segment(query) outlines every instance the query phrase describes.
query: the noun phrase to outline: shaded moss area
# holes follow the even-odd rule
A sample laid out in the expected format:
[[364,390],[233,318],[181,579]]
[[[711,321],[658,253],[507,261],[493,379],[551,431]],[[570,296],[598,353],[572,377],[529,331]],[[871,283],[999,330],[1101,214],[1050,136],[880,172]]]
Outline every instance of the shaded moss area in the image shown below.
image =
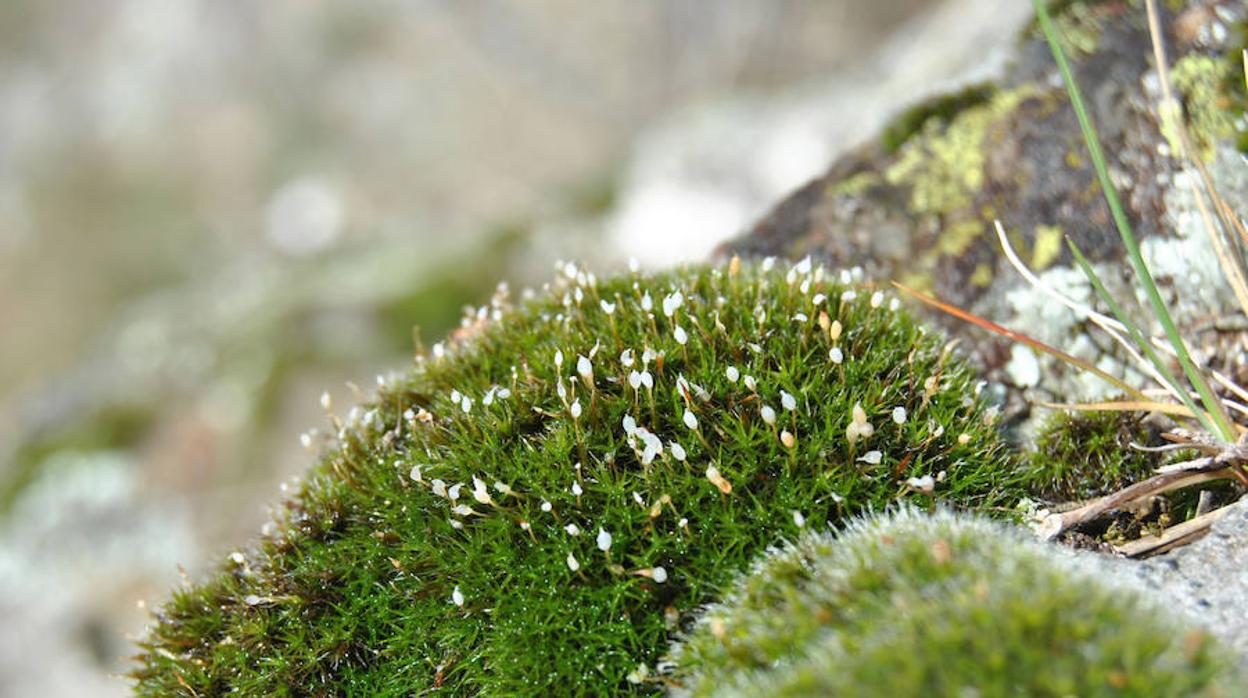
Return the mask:
[[960,91],[947,95],[941,95],[924,101],[906,110],[886,127],[881,137],[885,152],[892,153],[897,151],[905,142],[918,133],[929,123],[947,125],[954,116],[967,109],[980,105],[989,99],[993,93],[991,86],[987,84],[968,86]]
[[356,409],[267,534],[200,584],[179,591],[157,612],[133,675],[139,695],[404,695],[440,689],[452,695],[612,695],[659,692],[654,669],[680,622],[771,544],[802,529],[900,500],[987,510],[1010,506],[1033,485],[1001,443],[992,417],[977,400],[973,374],[932,335],[871,289],[846,287],[807,264],[784,270],[708,269],[655,277],[629,276],[601,283],[575,268],[532,302],[496,296],[483,323],[471,323],[454,345],[439,345],[404,378],[386,385],[373,403]]
[[1206,632],[1191,627],[1123,581],[1101,560],[1076,556],[1039,542],[1027,533],[981,520],[941,514],[929,517],[906,509],[893,516],[857,522],[842,533],[809,535],[765,557],[731,587],[724,600],[709,608],[679,650],[676,677],[696,697],[938,696],[1240,696],[1246,688],[1232,661]]
[[1138,450],[1131,446],[1155,447],[1163,444],[1158,427],[1145,421],[1140,413],[1120,412],[1057,412],[1051,416],[1036,440],[1036,451],[1028,459],[1029,466],[1035,470],[1036,481],[1042,485],[1035,493],[1046,500],[1056,502],[1079,501],[1105,495],[1146,478],[1167,461],[1166,454]]
[[[1026,459],[1032,481],[1038,485],[1034,495],[1050,503],[1061,504],[1085,501],[1112,493],[1155,475],[1158,468],[1172,462],[1197,457],[1194,451],[1147,451],[1171,443],[1161,438],[1162,428],[1141,413],[1123,412],[1060,412],[1052,415],[1037,438],[1035,452]],[[1221,480],[1164,493],[1081,527],[1065,540],[1081,545],[1092,539],[1119,545],[1187,520],[1197,514],[1202,490],[1211,496],[1206,506],[1217,507],[1234,502],[1243,491],[1230,480]]]

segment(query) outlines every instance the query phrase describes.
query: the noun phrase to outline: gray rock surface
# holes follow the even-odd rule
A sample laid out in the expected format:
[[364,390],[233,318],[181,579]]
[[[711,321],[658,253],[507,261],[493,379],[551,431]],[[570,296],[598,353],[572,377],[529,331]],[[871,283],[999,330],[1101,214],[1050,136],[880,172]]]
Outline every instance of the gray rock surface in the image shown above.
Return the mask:
[[1231,510],[1213,526],[1211,532],[1200,540],[1171,552],[1140,562],[1125,560],[1120,561],[1148,587],[1152,589],[1176,608],[1203,624],[1231,650],[1239,654],[1244,665],[1248,667],[1248,497],[1233,505]]
[[[880,283],[895,279],[987,319],[1025,332],[1135,384],[1142,382],[1132,362],[1085,319],[1030,286],[1009,264],[991,224],[1000,218],[1014,248],[1045,284],[1083,303],[1096,298],[1064,244],[1065,237],[1079,245],[1128,316],[1152,334],[1161,332],[1125,258],[1081,141],[1080,131],[1046,42],[1031,29],[1018,38],[1010,68],[1001,80],[929,100],[900,116],[877,138],[831,163],[828,170],[781,202],[746,234],[720,248],[721,255],[811,257],[835,267],[859,266]],[[1064,35],[1088,40],[1068,55],[1097,123],[1110,170],[1164,299],[1189,344],[1208,364],[1243,383],[1247,377],[1244,333],[1210,329],[1222,318],[1239,313],[1229,285],[1220,278],[1219,266],[1191,191],[1197,169],[1170,144],[1156,113],[1160,84],[1151,63],[1151,43],[1142,2],[1065,2],[1056,20]],[[1207,130],[1208,147],[1201,152],[1214,184],[1233,208],[1248,200],[1247,166],[1239,141],[1247,125],[1232,109],[1243,99],[1214,85],[1242,90],[1238,64],[1224,57],[1238,54],[1248,10],[1239,0],[1190,0],[1161,18],[1175,74],[1205,68],[1206,89],[1184,92],[1190,130],[1198,132],[1202,114],[1223,125]],[[991,379],[1012,387],[1005,414],[1027,437],[1033,401],[1074,402],[1106,398],[1109,384],[1048,356],[1038,354],[933,311],[932,317],[956,337]]]

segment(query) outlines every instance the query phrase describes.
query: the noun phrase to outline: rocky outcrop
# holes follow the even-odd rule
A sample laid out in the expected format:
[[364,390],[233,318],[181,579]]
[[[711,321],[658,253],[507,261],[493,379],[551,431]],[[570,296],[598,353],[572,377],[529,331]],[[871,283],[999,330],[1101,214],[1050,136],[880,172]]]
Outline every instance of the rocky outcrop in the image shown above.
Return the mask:
[[[1130,274],[1051,54],[1034,27],[1021,36],[1015,60],[1003,79],[925,102],[898,116],[882,137],[837,160],[826,173],[793,193],[744,235],[722,247],[720,254],[813,256],[839,266],[862,266],[872,278],[898,280],[1119,372],[1128,371],[1109,346],[1100,343],[1079,318],[1034,291],[1009,266],[992,231],[992,220],[1001,219],[1018,254],[1047,282],[1077,298],[1092,299],[1091,290],[1063,244],[1068,236],[1093,260],[1111,292],[1125,302],[1134,297]],[[1148,260],[1187,336],[1223,369],[1238,370],[1242,336],[1218,320],[1235,305],[1194,205],[1195,172],[1161,128],[1156,111],[1160,84],[1151,66],[1152,49],[1142,2],[1054,2],[1074,68],[1099,128],[1112,170]],[[1239,51],[1248,39],[1248,10],[1239,2],[1208,0],[1167,4],[1163,20],[1173,82],[1184,101],[1187,123],[1224,198],[1243,213],[1248,207],[1248,168],[1245,164],[1244,86]],[[1099,381],[955,321],[944,321],[994,377],[1012,386],[1068,399],[1090,398],[1105,391]],[[1020,415],[1027,407],[1016,399],[1010,409]]]

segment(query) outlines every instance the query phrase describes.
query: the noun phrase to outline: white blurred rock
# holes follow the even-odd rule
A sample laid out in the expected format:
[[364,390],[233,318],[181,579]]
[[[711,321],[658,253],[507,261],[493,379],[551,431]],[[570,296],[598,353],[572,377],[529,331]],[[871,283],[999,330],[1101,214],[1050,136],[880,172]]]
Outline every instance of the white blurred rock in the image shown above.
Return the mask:
[[1022,25],[1032,16],[1029,3],[1002,3],[991,0],[950,0],[912,18],[851,70],[774,95],[739,97],[689,108],[662,121],[639,139],[623,180],[620,203],[608,222],[608,231],[621,255],[635,256],[651,268],[704,259],[715,246],[743,231],[784,196],[822,172],[836,156],[874,136],[892,115],[920,99],[965,84],[985,80],[999,73]]
[[287,254],[304,255],[327,248],[338,238],[345,222],[345,208],[338,190],[326,179],[315,176],[304,176],[287,183],[278,189],[270,200],[267,209],[266,238],[274,247]]

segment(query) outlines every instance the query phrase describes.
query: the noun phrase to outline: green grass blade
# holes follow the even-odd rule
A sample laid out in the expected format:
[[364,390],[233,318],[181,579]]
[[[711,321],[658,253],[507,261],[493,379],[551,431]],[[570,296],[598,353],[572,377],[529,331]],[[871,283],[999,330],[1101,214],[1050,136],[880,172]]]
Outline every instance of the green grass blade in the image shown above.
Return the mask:
[[1116,189],[1109,177],[1106,163],[1095,127],[1087,112],[1083,98],[1061,46],[1044,0],[1033,0],[1039,22],[1062,76],[1104,196],[1135,272],[1144,288],[1155,316],[1161,324],[1168,340],[1174,348],[1184,372],[1201,397],[1207,412],[1217,428],[1211,431],[1227,441],[1235,440],[1235,431],[1228,416],[1204,377],[1197,369],[1189,354],[1180,334],[1162,299],[1153,279],[1141,255],[1138,244]]
[[1216,427],[1205,411],[1198,409],[1187,390],[1171,372],[1138,328],[1130,322],[1120,306],[1107,290],[1077,245],[1068,238],[1067,242],[1078,264],[1098,295],[1109,307],[1113,315],[1127,330],[1132,339],[1141,349],[1160,374],[1206,430],[1216,434]]

